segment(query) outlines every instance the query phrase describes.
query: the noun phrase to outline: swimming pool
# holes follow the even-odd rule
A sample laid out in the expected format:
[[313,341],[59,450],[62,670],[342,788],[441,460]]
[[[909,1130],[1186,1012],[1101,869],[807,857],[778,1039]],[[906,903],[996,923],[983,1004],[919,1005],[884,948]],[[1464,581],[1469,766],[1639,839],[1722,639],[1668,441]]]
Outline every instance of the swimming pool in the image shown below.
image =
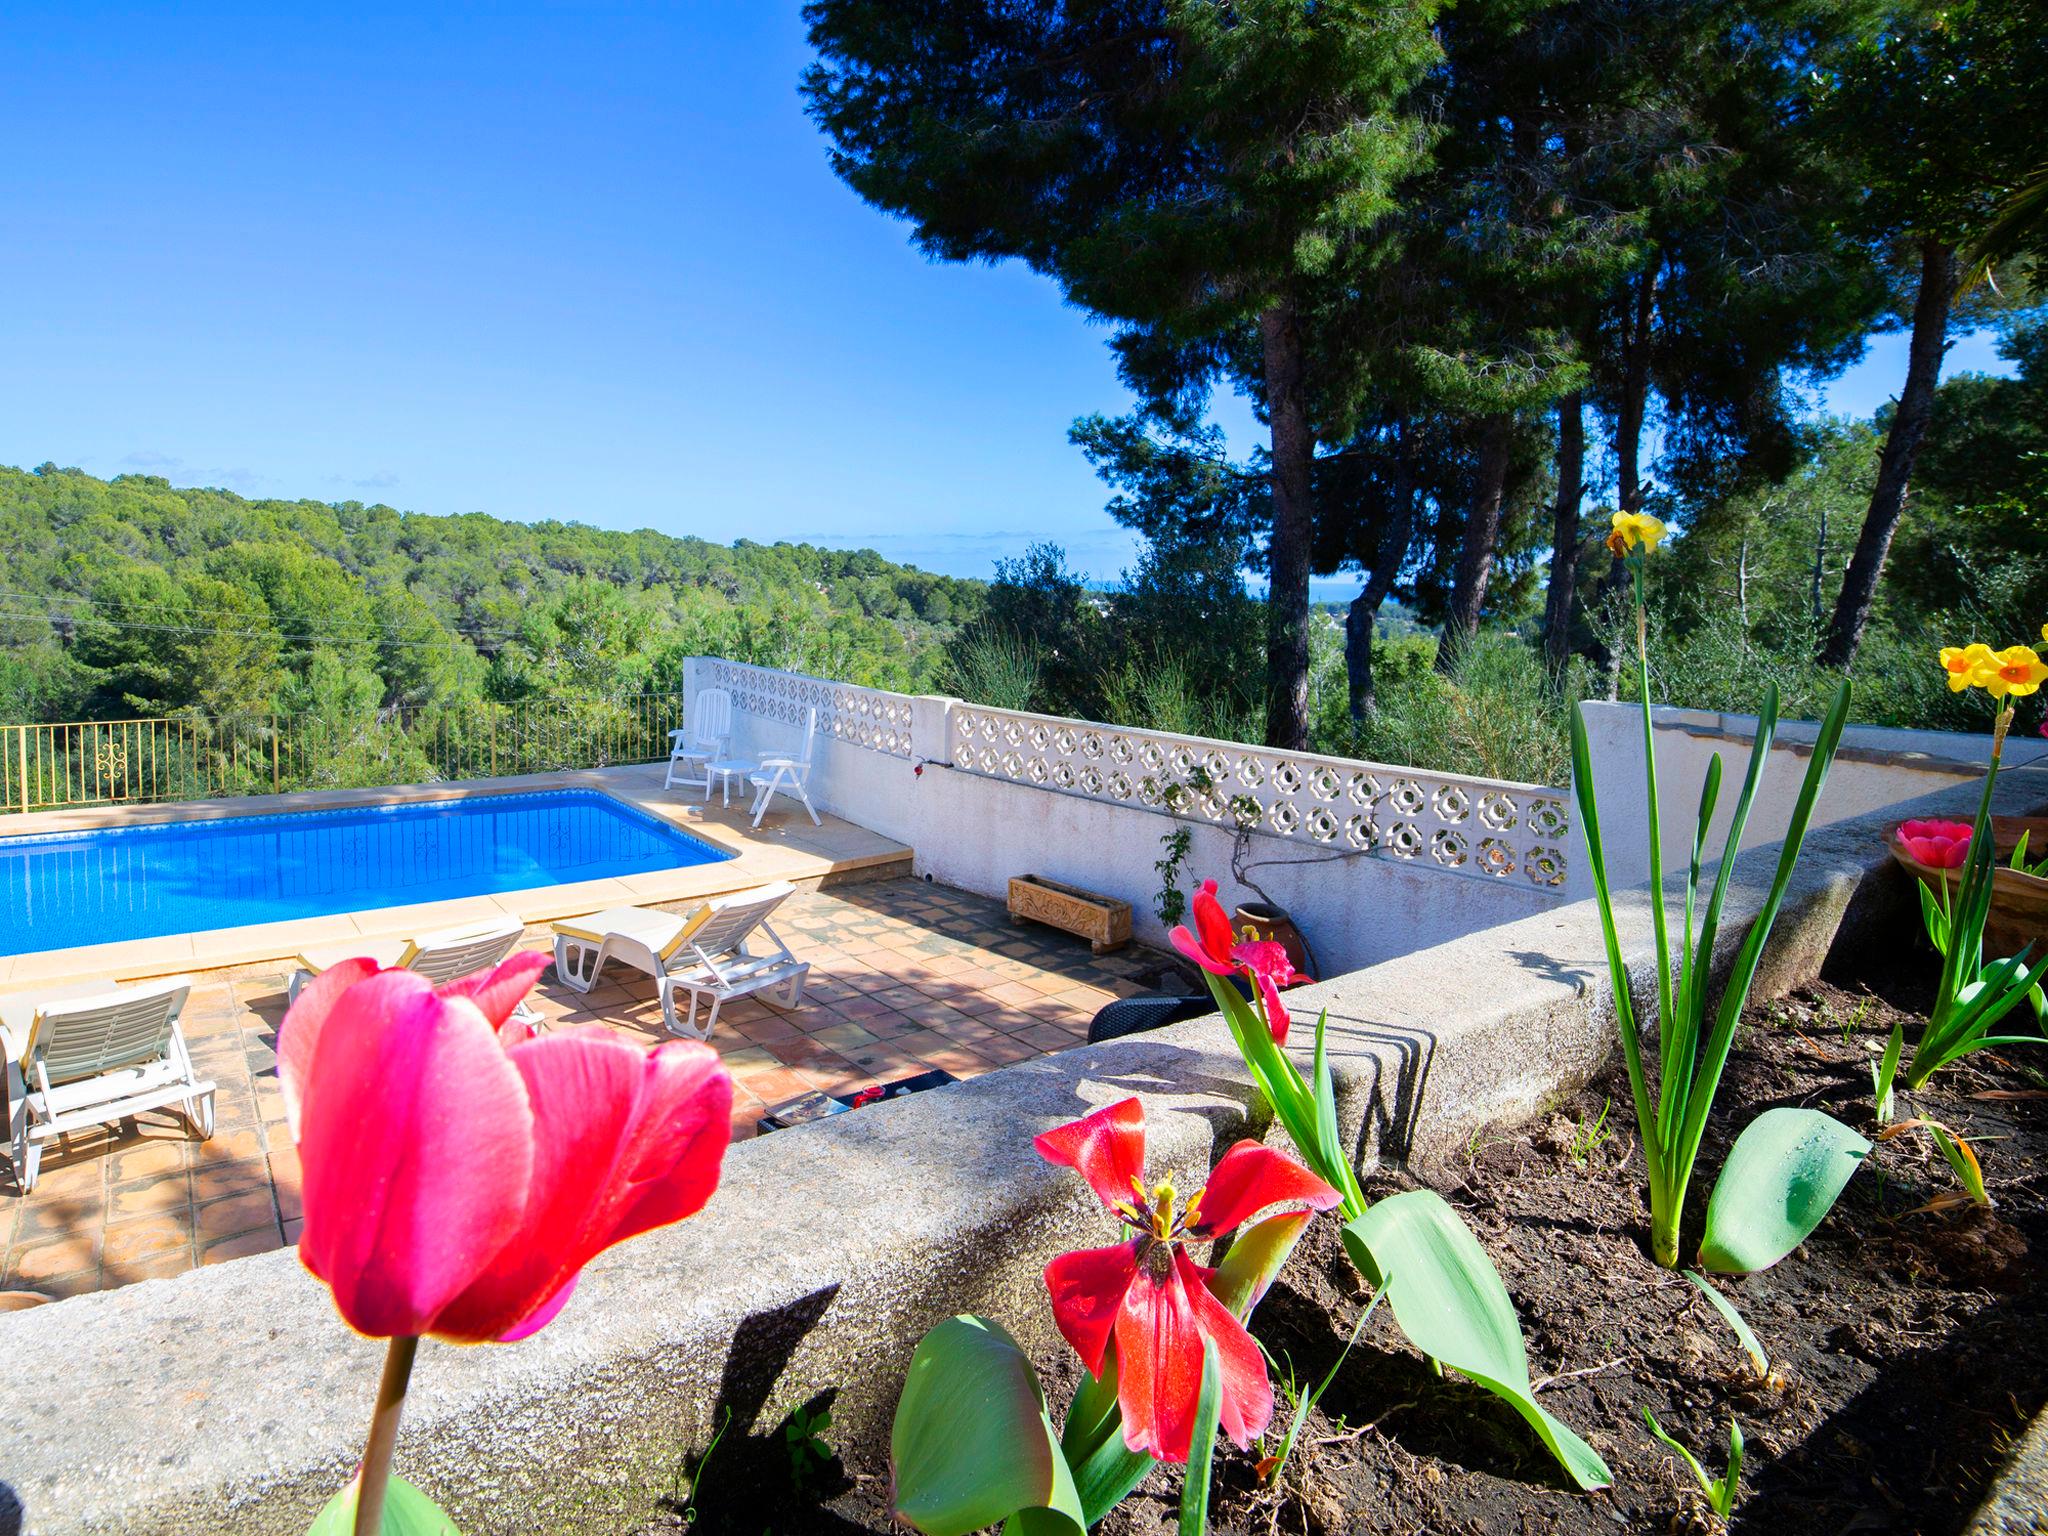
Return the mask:
[[0,955],[215,929],[636,874],[723,860],[733,855],[594,790],[562,790],[447,799],[368,807],[131,825],[57,834],[0,838]]

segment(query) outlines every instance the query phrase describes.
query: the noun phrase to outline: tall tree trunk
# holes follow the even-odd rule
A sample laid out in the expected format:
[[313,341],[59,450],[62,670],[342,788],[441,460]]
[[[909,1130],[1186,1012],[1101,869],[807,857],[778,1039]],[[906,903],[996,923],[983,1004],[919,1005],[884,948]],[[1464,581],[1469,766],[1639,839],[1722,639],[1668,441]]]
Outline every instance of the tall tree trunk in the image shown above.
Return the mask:
[[1372,649],[1378,612],[1398,578],[1412,541],[1415,509],[1414,480],[1405,420],[1395,421],[1395,454],[1388,514],[1378,538],[1364,588],[1347,610],[1345,645],[1350,717],[1354,726],[1363,726],[1377,707],[1372,668]]
[[[1617,464],[1617,510],[1629,513],[1639,512],[1646,500],[1648,488],[1641,471],[1641,449],[1649,395],[1651,348],[1657,283],[1662,264],[1661,252],[1635,283],[1622,317],[1623,379],[1616,411],[1614,442]],[[1597,602],[1605,609],[1626,583],[1626,568],[1616,560],[1598,589]],[[1618,696],[1620,650],[1603,646],[1600,661],[1607,680],[1606,695],[1610,700]]]
[[1290,302],[1282,300],[1261,315],[1265,395],[1271,429],[1272,525],[1268,548],[1267,745],[1292,750],[1305,750],[1309,743],[1309,584],[1313,522],[1312,487],[1313,445],[1304,386],[1304,359],[1298,321]]
[[1576,391],[1558,400],[1557,494],[1554,509],[1552,559],[1547,587],[1544,649],[1548,669],[1561,674],[1570,656],[1570,630],[1576,583],[1580,529],[1580,510],[1584,492],[1584,396]]
[[1460,647],[1478,632],[1497,542],[1512,441],[1513,417],[1505,412],[1486,417],[1481,428],[1474,503],[1468,516],[1451,599],[1436,658],[1437,670],[1448,671]]
[[1953,246],[1931,237],[1921,242],[1921,270],[1912,326],[1906,379],[1891,423],[1867,513],[1839,592],[1819,660],[1825,665],[1846,669],[1853,661],[1867,623],[1888,551],[1904,509],[1913,465],[1932,412],[1952,306],[1958,284],[1958,263]]

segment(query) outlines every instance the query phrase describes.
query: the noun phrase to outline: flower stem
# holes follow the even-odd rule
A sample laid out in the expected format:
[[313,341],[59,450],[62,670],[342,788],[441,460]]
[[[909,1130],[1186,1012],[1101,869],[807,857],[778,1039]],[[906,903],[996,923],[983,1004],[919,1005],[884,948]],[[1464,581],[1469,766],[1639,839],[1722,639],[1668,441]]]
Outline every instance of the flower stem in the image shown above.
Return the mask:
[[384,1504],[402,1409],[419,1340],[416,1336],[398,1336],[390,1339],[363,1459],[353,1536],[380,1536]]

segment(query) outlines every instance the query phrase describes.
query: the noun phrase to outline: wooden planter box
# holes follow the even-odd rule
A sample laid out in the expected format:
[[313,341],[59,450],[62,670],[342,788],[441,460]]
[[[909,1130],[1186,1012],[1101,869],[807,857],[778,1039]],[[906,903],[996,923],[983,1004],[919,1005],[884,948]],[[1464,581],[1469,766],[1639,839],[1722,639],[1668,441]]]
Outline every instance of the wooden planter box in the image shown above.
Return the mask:
[[1125,946],[1131,938],[1132,911],[1129,903],[1034,875],[1011,878],[1008,885],[1008,909],[1014,922],[1037,921],[1089,940],[1097,955]]
[[[2039,959],[2048,943],[2048,878],[2023,874],[2005,867],[2022,832],[2029,832],[2028,860],[2033,863],[2048,852],[2048,818],[1992,817],[1992,833],[1996,863],[1991,908],[1985,928],[1986,959],[2012,955],[2031,944],[2030,963]],[[1895,827],[1888,835],[1887,843],[1893,859],[1930,886],[1947,885],[1952,900],[1960,885],[1961,870],[1937,870],[1914,859],[1905,848]]]

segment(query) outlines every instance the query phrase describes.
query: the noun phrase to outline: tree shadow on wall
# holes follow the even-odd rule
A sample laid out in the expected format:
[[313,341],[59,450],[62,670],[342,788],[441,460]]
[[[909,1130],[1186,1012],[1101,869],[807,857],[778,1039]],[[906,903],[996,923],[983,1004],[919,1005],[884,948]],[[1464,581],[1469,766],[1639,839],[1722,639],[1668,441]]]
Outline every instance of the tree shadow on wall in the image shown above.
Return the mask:
[[836,1533],[865,1531],[823,1506],[854,1486],[841,1461],[819,1438],[829,1432],[829,1414],[839,1390],[835,1385],[818,1390],[787,1414],[765,1423],[762,1416],[792,1354],[828,1311],[839,1287],[825,1286],[783,1306],[748,1317],[735,1332],[711,1416],[713,1439],[682,1471],[676,1492],[661,1501],[675,1528],[704,1536],[760,1536],[763,1531]]

